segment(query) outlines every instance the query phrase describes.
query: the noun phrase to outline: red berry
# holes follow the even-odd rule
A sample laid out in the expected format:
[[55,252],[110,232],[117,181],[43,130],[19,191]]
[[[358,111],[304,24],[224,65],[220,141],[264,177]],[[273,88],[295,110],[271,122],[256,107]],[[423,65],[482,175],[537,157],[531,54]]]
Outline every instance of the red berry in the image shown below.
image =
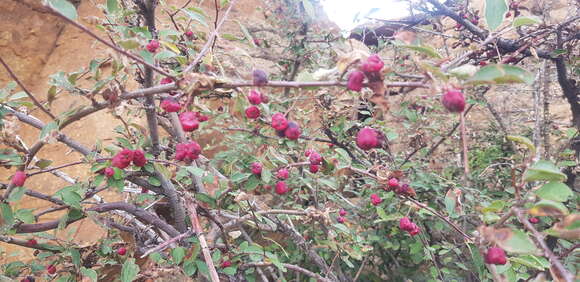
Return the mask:
[[141,193],[145,194],[149,192],[150,191],[146,188],[142,187],[141,189]]
[[485,61],[480,61],[479,64],[481,66],[486,66],[488,63]]
[[368,73],[375,73],[380,72],[384,65],[384,63],[381,59],[377,54],[370,55],[366,62],[362,64],[361,69],[363,72]]
[[268,78],[266,72],[262,71],[264,70],[257,69],[253,71],[253,84],[257,86],[261,86],[267,84],[268,82]]
[[505,17],[507,18],[511,17],[511,12],[507,12],[509,13],[506,13]]
[[309,157],[309,162],[310,160],[311,165],[320,165],[322,162],[322,156],[318,153],[314,151],[312,151]]
[[364,77],[364,73],[360,71],[353,71],[355,72],[351,72],[348,78],[347,87],[349,90],[356,91],[358,92],[362,90]]
[[18,187],[23,186],[26,180],[27,176],[25,172],[21,171],[16,171],[11,180],[11,184],[15,187]]
[[316,152],[312,149],[307,149],[304,154],[307,158],[308,157],[310,156],[312,152]]
[[539,218],[535,217],[532,217],[528,219],[529,222],[533,224],[536,224],[540,222]]
[[113,177],[115,173],[115,170],[111,167],[107,167],[106,169],[105,167],[104,173],[107,178]]
[[371,128],[367,127],[365,127],[359,131],[356,138],[356,142],[358,147],[364,150],[370,150],[370,149],[378,147],[380,143],[379,139],[379,135],[377,131]]
[[284,115],[281,113],[276,113],[272,116],[272,120],[271,125],[276,131],[284,131],[288,126],[288,122]]
[[159,41],[155,40],[151,40],[146,46],[146,48],[149,52],[154,53],[155,53],[160,46],[160,45]]
[[300,137],[301,133],[301,130],[298,124],[294,122],[288,122],[288,125],[286,129],[285,130],[285,135],[288,139],[292,140],[296,140]]
[[143,167],[147,162],[147,160],[143,151],[141,150],[134,150],[133,164],[136,166],[141,167]]
[[55,266],[51,264],[52,265],[48,265],[46,269],[47,269],[47,272],[52,275],[53,274],[55,274],[57,269],[56,268]]
[[168,84],[172,83],[173,81],[173,79],[169,77],[164,77],[166,78],[161,79],[160,83],[161,85]]
[[196,114],[192,112],[184,112],[179,115],[179,119],[181,124],[184,131],[189,132],[193,131],[199,128],[199,121]]
[[275,188],[275,192],[280,195],[282,195],[288,192],[289,190],[289,189],[284,181],[279,181],[278,183],[277,181]]
[[191,39],[192,38],[194,37],[194,33],[191,31],[189,30],[185,32],[185,36]]
[[251,164],[251,170],[252,174],[257,175],[257,176],[261,175],[262,169],[262,164],[258,162],[255,162]]
[[339,215],[342,216],[346,216],[347,212],[343,209],[341,208],[339,211]]
[[389,188],[394,189],[395,189],[399,186],[399,182],[397,178],[391,178],[390,180],[389,178],[388,184]]
[[417,235],[420,231],[419,227],[414,223],[412,223],[412,227],[411,230],[408,231],[411,236],[413,236]]
[[181,110],[181,106],[179,103],[179,102],[172,98],[166,98],[161,102],[160,106],[164,111],[169,112],[178,112]]
[[32,247],[36,246],[39,243],[34,239],[29,239],[26,244],[27,246]]
[[371,194],[370,199],[371,197],[371,203],[375,206],[379,205],[383,200],[376,194]]
[[444,106],[448,111],[456,113],[460,113],[464,111],[466,103],[465,104],[465,99],[461,91],[454,89],[453,90],[449,90],[443,95],[442,102]]
[[508,262],[507,261],[506,255],[504,250],[498,247],[492,247],[490,248],[489,248],[485,256],[485,261],[487,264],[504,265]]
[[337,222],[342,223],[343,223],[347,220],[342,216],[338,216],[340,217],[337,217]]
[[282,180],[288,179],[289,175],[289,171],[285,168],[283,168],[279,170],[278,169],[278,173],[277,171],[276,177]]
[[117,249],[117,254],[122,256],[126,254],[127,253],[127,249],[124,247],[119,247],[121,248]]
[[262,97],[261,93],[254,90],[251,90],[249,94],[248,95],[248,101],[253,105],[259,105],[261,102],[262,104]]
[[225,261],[223,261],[221,265],[221,268],[226,268],[231,266],[232,265],[231,261],[227,260]]
[[405,231],[411,231],[413,228],[413,224],[409,218],[408,217],[404,217],[400,219],[399,224],[399,228]]
[[112,158],[112,166],[116,167],[120,169],[123,169],[129,166],[132,161],[133,161],[134,153],[132,150],[128,149],[123,149]]
[[319,167],[321,166],[318,166],[320,165],[310,164],[309,171],[312,173],[317,173],[319,171]]
[[261,116],[259,115],[261,114],[260,109],[256,106],[250,106],[245,110],[245,114],[247,118],[252,119],[256,119]]
[[201,148],[199,144],[193,141],[192,142],[186,143],[180,143],[176,145],[176,147],[175,160],[180,161],[190,162],[198,158],[200,153],[201,153]]

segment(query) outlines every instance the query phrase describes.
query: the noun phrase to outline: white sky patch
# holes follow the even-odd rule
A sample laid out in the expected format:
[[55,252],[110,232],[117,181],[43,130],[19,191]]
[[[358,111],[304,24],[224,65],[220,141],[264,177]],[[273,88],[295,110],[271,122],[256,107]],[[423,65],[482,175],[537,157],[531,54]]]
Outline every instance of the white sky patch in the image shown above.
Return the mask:
[[396,0],[322,0],[322,4],[328,17],[340,27],[344,31],[349,31],[361,24],[368,21],[367,17],[381,19],[396,19],[404,17],[408,14],[408,3]]

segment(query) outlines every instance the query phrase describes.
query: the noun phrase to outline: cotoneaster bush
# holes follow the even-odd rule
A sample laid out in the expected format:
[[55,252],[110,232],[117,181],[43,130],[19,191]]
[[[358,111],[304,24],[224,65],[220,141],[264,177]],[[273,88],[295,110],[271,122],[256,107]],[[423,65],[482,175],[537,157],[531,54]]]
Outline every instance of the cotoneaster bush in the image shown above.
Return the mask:
[[[537,146],[527,138],[511,132],[468,133],[468,111],[481,106],[480,98],[495,84],[531,85],[534,76],[516,63],[532,55],[522,51],[533,43],[537,57],[565,64],[564,57],[547,56],[569,45],[555,49],[538,34],[551,34],[555,26],[539,25],[536,18],[508,18],[507,3],[489,3],[498,8],[485,14],[486,25],[479,21],[484,13],[472,8],[429,1],[418,6],[418,12],[430,14],[427,21],[451,17],[457,24],[443,34],[460,40],[446,54],[419,41],[420,34],[402,29],[369,49],[352,50],[350,42],[316,26],[317,1],[277,1],[267,4],[267,21],[276,31],[268,35],[239,21],[240,34],[224,33],[222,27],[236,1],[222,2],[214,24],[212,14],[191,3],[182,8],[151,0],[137,1],[107,0],[98,28],[108,36],[107,40],[91,33],[94,39],[108,43],[115,54],[107,59],[95,58],[79,72],[59,72],[49,78],[51,101],[41,103],[24,92],[16,92],[15,81],[0,91],[0,114],[4,146],[1,164],[11,169],[11,176],[2,182],[0,198],[0,242],[35,249],[33,260],[17,259],[1,266],[2,276],[22,281],[47,280],[160,280],[168,269],[173,279],[223,281],[488,281],[544,280],[573,281],[578,233],[577,197],[568,185],[570,177],[551,161],[539,158]],[[96,140],[94,144],[80,144],[64,133],[64,128],[108,107],[120,121],[112,139]],[[240,64],[231,56],[247,56],[222,49],[226,44],[261,50],[275,57],[275,68],[239,66],[233,72],[231,65]],[[88,245],[81,245],[69,236],[53,235],[52,230],[70,231],[71,223],[85,219],[107,229],[106,235]],[[37,158],[37,152],[58,142],[71,149],[79,161],[68,163]],[[47,9],[80,30],[76,8],[65,0],[47,0]],[[48,194],[30,180],[43,173],[54,173],[69,183]],[[14,137],[16,124],[27,124],[40,130],[39,140],[30,145]],[[51,109],[51,103],[66,103],[64,93],[84,97],[87,104],[58,114]],[[18,204],[30,197],[41,199],[55,206],[49,210],[21,209]],[[506,41],[497,21],[525,30],[518,40]],[[61,168],[89,166],[90,178],[77,179],[62,173]],[[397,111],[392,110],[392,96],[412,96],[419,91],[420,96],[402,102]],[[115,202],[105,202],[98,193],[115,190],[119,197]],[[572,167],[570,153],[564,157],[550,156],[556,163]],[[43,214],[64,211],[59,220],[44,221]],[[508,8],[519,14],[518,6],[511,3]],[[507,165],[492,168],[500,160]],[[573,140],[578,131],[565,137]]]

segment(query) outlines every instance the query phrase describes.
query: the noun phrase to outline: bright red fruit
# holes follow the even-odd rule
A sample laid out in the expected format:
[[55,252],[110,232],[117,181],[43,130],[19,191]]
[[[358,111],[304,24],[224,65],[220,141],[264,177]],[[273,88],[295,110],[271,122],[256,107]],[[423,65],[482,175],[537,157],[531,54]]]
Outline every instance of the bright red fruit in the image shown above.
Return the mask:
[[377,54],[370,55],[366,62],[362,64],[361,69],[363,72],[368,73],[376,73],[381,71],[384,65],[384,63],[381,59]]
[[199,128],[199,124],[198,115],[195,114],[197,113],[191,112],[184,112],[179,115],[179,119],[181,124],[184,131],[189,132],[193,131]]
[[166,98],[161,102],[160,106],[164,111],[169,112],[178,112],[181,110],[181,106],[179,103],[179,102],[172,98]]
[[155,40],[151,40],[146,46],[146,48],[149,52],[154,53],[155,53],[160,46],[160,45],[159,41]]
[[319,171],[319,167],[321,166],[318,166],[320,165],[310,164],[309,171],[312,173],[317,173]]
[[252,174],[257,175],[257,176],[261,175],[262,169],[262,164],[258,162],[255,162],[251,164],[251,170]]
[[284,115],[281,113],[276,113],[272,116],[272,120],[271,125],[276,131],[281,131],[285,130],[288,126],[288,122]]
[[355,72],[351,72],[348,78],[347,87],[349,90],[356,91],[358,92],[362,90],[364,77],[364,73],[360,71],[353,71]]
[[411,236],[413,236],[417,235],[420,231],[419,227],[414,223],[412,223],[413,227],[410,231],[408,231]]
[[231,266],[232,265],[231,261],[227,260],[225,261],[223,261],[221,265],[221,268],[226,268]]
[[286,129],[285,130],[285,135],[288,139],[292,140],[296,140],[300,137],[301,133],[301,130],[298,124],[294,122],[288,122],[288,125]]
[[26,244],[28,246],[33,247],[37,245],[38,244],[36,240],[34,239],[29,239]]
[[383,200],[376,194],[371,194],[370,199],[371,197],[371,203],[375,206],[379,205]]
[[256,106],[250,106],[245,110],[245,114],[247,118],[252,119],[256,119],[261,116],[259,115],[261,114],[260,109]]
[[460,113],[464,111],[466,103],[465,104],[465,99],[461,91],[454,89],[453,90],[449,90],[443,95],[442,102],[444,106],[448,111],[456,113]]
[[164,77],[166,78],[161,79],[160,83],[161,85],[168,84],[173,82],[173,79],[168,77]]
[[133,163],[135,166],[142,167],[147,163],[147,160],[143,151],[141,150],[134,150]]
[[143,187],[141,189],[141,193],[145,194],[149,192],[149,190]]
[[104,169],[104,173],[107,178],[113,177],[115,173],[115,171],[112,167],[108,167]]
[[123,169],[129,166],[133,160],[134,154],[133,150],[127,149],[123,149],[112,158],[112,166],[116,167],[120,169]]
[[119,247],[121,248],[117,249],[117,254],[122,256],[126,254],[127,253],[127,249],[124,247]]
[[311,165],[320,165],[322,162],[322,156],[318,153],[314,151],[312,151],[309,157],[309,162],[310,160]]
[[47,268],[46,267],[48,273],[51,274],[51,275],[56,273],[56,268],[55,266],[51,264],[52,265],[48,265]]
[[251,90],[249,94],[248,95],[248,101],[253,105],[258,105],[262,103],[262,95],[261,93],[254,90]]
[[540,222],[540,220],[536,217],[532,217],[528,219],[529,222],[533,224],[536,224]]
[[370,149],[378,147],[380,143],[379,139],[379,135],[377,131],[374,129],[367,127],[365,127],[359,131],[356,138],[356,142],[358,147],[364,150],[370,150]]
[[192,38],[194,37],[194,33],[191,31],[189,30],[185,32],[185,36],[186,36],[191,39]]
[[413,224],[409,218],[408,217],[404,217],[400,219],[399,224],[399,228],[405,231],[411,231],[413,228]]
[[508,262],[507,261],[506,255],[504,250],[498,247],[492,247],[490,248],[489,248],[485,256],[485,261],[487,264],[504,265]]
[[23,186],[26,180],[27,176],[25,172],[21,171],[16,171],[11,180],[11,184],[15,187]]
[[399,182],[397,178],[391,178],[390,180],[389,178],[388,184],[389,188],[394,189],[398,187],[399,186]]
[[343,209],[341,208],[339,211],[339,215],[342,216],[346,216],[347,212]]
[[304,154],[307,158],[308,157],[310,156],[312,152],[316,152],[312,149],[307,149]]
[[289,175],[289,173],[288,169],[284,168],[281,169],[277,171],[279,172],[277,172],[276,177],[283,180],[288,179]]
[[342,216],[338,216],[340,217],[337,217],[337,222],[342,223],[343,223],[347,220]]
[[288,192],[289,190],[289,189],[284,181],[279,181],[278,183],[277,181],[275,188],[275,192],[280,195],[282,195]]
[[253,84],[257,86],[261,86],[267,84],[268,82],[268,77],[265,71],[258,69],[257,69],[252,72],[253,77]]
[[176,147],[175,160],[180,161],[184,160],[186,162],[190,162],[198,158],[200,153],[201,153],[201,148],[199,144],[193,141],[189,143],[180,143],[176,145]]

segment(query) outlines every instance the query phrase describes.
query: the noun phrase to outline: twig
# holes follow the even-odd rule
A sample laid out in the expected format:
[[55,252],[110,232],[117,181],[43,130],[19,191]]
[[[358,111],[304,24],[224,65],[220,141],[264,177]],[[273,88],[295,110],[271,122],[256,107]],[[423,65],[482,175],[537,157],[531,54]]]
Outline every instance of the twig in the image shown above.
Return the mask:
[[227,18],[229,14],[229,13],[236,2],[238,0],[231,0],[230,5],[224,14],[222,18],[215,28],[215,29],[209,37],[208,40],[196,57],[192,63],[185,69],[184,68],[183,74],[185,74],[193,70],[195,67],[207,53],[212,45],[213,45],[213,41],[217,39],[217,37],[219,30]]
[[181,241],[181,240],[194,234],[192,230],[188,230],[188,231],[170,239],[165,241],[159,245],[146,251],[142,256],[141,254],[141,258],[143,258],[152,253],[156,252],[160,252],[164,250],[172,244]]
[[144,65],[149,67],[155,71],[167,77],[174,78],[171,74],[159,68],[148,63],[141,58],[118,47],[113,44],[108,42],[101,38],[86,27],[67,17],[63,15],[49,6],[44,6],[47,8],[54,14],[84,32],[98,41],[111,48],[117,52],[130,58]]
[[56,252],[62,252],[58,249],[61,247],[57,246],[47,247],[46,248],[47,244],[38,244],[32,245],[26,240],[18,239],[6,236],[0,235],[0,242],[3,242],[9,244],[16,245],[29,248],[45,251]]
[[465,116],[462,114],[460,114],[460,120],[461,136],[463,152],[463,161],[465,177],[466,181],[469,177],[469,166],[468,155],[467,136],[465,122]]
[[[289,81],[270,81],[260,87],[286,87],[297,88],[316,87],[320,87],[339,86],[346,87],[348,82],[338,81],[317,81],[311,82]],[[422,88],[429,88],[429,85],[421,82],[389,82],[384,84],[387,87],[399,87]],[[237,82],[218,84],[215,85],[214,88],[225,88],[250,87],[254,86],[253,81],[243,81],[241,82]],[[362,85],[366,87],[370,85],[365,83]]]
[[195,233],[197,234],[205,261],[209,271],[210,277],[213,282],[218,282],[220,281],[208,247],[202,228],[200,224],[199,219],[197,213],[197,205],[195,202],[195,200],[188,195],[187,200],[187,205],[190,215],[192,226]]
[[37,100],[32,93],[30,93],[26,87],[24,85],[18,78],[14,73],[10,67],[6,64],[4,60],[0,57],[0,62],[4,67],[13,80],[18,84],[35,105],[50,117],[53,119],[53,120],[57,118]]
[[531,232],[536,242],[540,247],[543,251],[545,256],[549,259],[551,263],[560,273],[566,282],[571,282],[575,281],[574,275],[567,270],[559,260],[559,259],[550,249],[546,244],[544,240],[544,235],[537,231],[533,225],[527,220],[523,213],[521,209],[515,209],[514,212],[518,219],[524,226],[527,230]]
[[[333,280],[325,278],[320,275],[303,268],[296,265],[289,264],[285,263],[281,263],[284,267],[304,274],[315,279],[317,280],[315,281],[329,282],[333,281]],[[246,263],[239,266],[240,269],[246,269],[252,267],[268,267],[273,265],[273,263],[261,262],[253,262],[249,263]]]

